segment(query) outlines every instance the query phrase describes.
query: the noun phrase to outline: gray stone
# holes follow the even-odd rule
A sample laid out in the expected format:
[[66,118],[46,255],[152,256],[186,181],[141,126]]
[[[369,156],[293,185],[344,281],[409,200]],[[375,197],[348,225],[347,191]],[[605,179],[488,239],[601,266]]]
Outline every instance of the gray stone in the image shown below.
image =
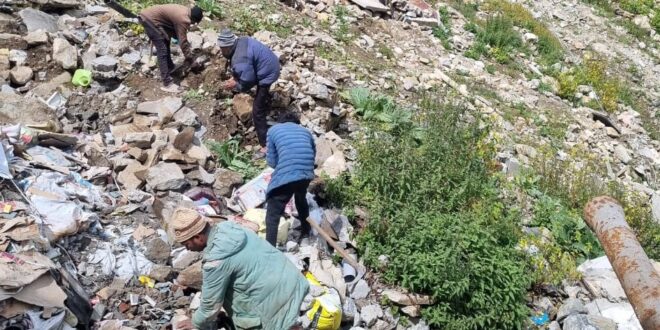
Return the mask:
[[24,39],[30,47],[42,45],[47,43],[49,39],[48,36],[47,32],[44,30],[37,30],[35,31],[29,32],[24,38]]
[[190,44],[191,49],[193,50],[197,50],[201,49],[204,42],[204,40],[203,36],[198,33],[192,32],[188,32],[187,34],[187,38]]
[[638,150],[639,155],[640,155],[647,158],[651,161],[660,164],[660,153],[659,153],[654,149],[649,147],[645,147]]
[[71,9],[78,8],[82,2],[78,0],[28,0],[31,2],[37,4],[41,8],[48,10],[61,9]]
[[578,314],[584,314],[588,311],[585,308],[583,303],[578,299],[572,298],[568,298],[564,303],[559,309],[557,315],[557,319],[560,323],[567,317],[571,315]]
[[528,32],[528,33],[523,34],[523,39],[525,42],[532,43],[537,43],[539,39],[535,34],[531,33]]
[[135,133],[129,133],[124,136],[124,141],[130,145],[134,146],[138,148],[145,149],[150,148],[154,140],[154,132],[137,132]]
[[197,170],[194,170],[188,173],[187,173],[186,177],[191,180],[194,180],[198,182],[203,185],[210,185],[214,183],[215,182],[215,178],[213,174],[208,173],[203,167],[199,166]]
[[330,93],[328,88],[326,85],[317,83],[313,83],[309,85],[308,84],[308,89],[307,93],[314,98],[325,101],[330,100]]
[[16,67],[10,71],[10,78],[11,82],[15,84],[20,86],[24,85],[28,82],[33,78],[33,72],[31,68],[24,66],[18,66]]
[[187,107],[183,107],[176,112],[173,117],[174,121],[182,125],[187,126],[196,126],[198,121],[198,118],[196,113],[191,109]]
[[0,123],[20,123],[24,125],[42,124],[50,122],[57,126],[57,120],[53,111],[47,107],[44,103],[33,98],[26,98],[16,94],[6,93],[2,93],[0,96]]
[[198,260],[201,256],[200,252],[190,251],[184,248],[181,252],[175,255],[172,259],[172,264],[173,268],[177,270],[181,270],[186,268]]
[[219,196],[229,197],[232,193],[233,189],[239,187],[243,182],[243,176],[239,173],[229,170],[222,168],[218,168],[214,174],[215,178],[215,182],[213,186],[214,192]]
[[68,70],[75,69],[77,66],[78,56],[77,49],[69,43],[66,39],[60,38],[56,38],[53,42],[53,51],[52,55],[54,60],[61,65],[63,69]]
[[606,318],[600,316],[594,315],[573,314],[569,316],[564,320],[562,329],[565,330],[616,330],[617,326],[615,322]]
[[38,30],[44,30],[51,33],[54,33],[58,31],[58,19],[55,17],[44,12],[30,8],[27,8],[20,11],[19,15],[26,26],[29,33]]
[[626,149],[623,145],[619,145],[615,147],[614,152],[615,155],[617,159],[618,159],[625,164],[628,164],[632,159],[627,148]]
[[660,190],[657,190],[652,196],[650,204],[651,204],[651,210],[653,218],[657,223],[660,223]]
[[547,330],[561,330],[561,326],[560,325],[557,321],[554,321],[550,323]]
[[115,58],[111,56],[106,55],[97,58],[92,61],[92,66],[93,70],[103,72],[110,72],[116,70],[118,63],[118,62]]
[[177,282],[182,286],[189,287],[199,290],[201,289],[202,281],[202,263],[203,262],[199,261],[180,272],[177,278]]
[[366,298],[369,294],[370,292],[370,288],[368,284],[365,280],[361,279],[356,283],[351,293],[351,298],[358,299],[362,299]]
[[14,23],[16,21],[14,17],[10,15],[4,13],[0,13],[0,31],[7,31],[11,30]]
[[162,162],[148,169],[146,178],[147,184],[152,190],[159,190],[163,191],[168,190],[178,190],[182,188],[187,184],[183,173],[178,165],[171,163]]
[[3,84],[0,88],[0,93],[6,93],[15,94],[16,92],[12,87],[7,84]]
[[369,327],[373,326],[379,318],[383,317],[383,312],[382,308],[378,305],[374,304],[375,305],[364,306],[360,311],[360,315],[363,322]]
[[121,61],[130,65],[134,65],[140,61],[140,52],[136,51],[134,51],[127,53],[123,54],[120,58]]
[[520,144],[518,144],[514,146],[517,154],[525,156],[531,158],[536,158],[536,157],[538,153],[536,149],[535,148],[528,145]]
[[413,77],[407,77],[403,79],[403,88],[407,91],[413,91],[418,83],[417,79]]
[[342,322],[352,322],[357,314],[357,307],[353,299],[347,297],[342,305]]
[[516,176],[520,173],[521,165],[519,161],[515,158],[511,158],[506,161],[506,174],[511,177]]
[[[144,181],[140,176],[135,174],[146,170],[147,168],[142,165],[138,162],[134,160],[130,159],[126,159],[127,164],[123,170],[117,175],[117,180],[125,189],[130,190],[134,190],[139,189],[142,185]],[[116,164],[114,168],[121,168],[122,164]]]
[[21,66],[27,62],[28,56],[27,52],[25,51],[16,49],[12,49],[9,53],[9,61],[16,66]]
[[170,245],[166,242],[159,238],[153,238],[145,245],[145,249],[144,254],[146,258],[153,262],[157,264],[163,264],[167,262],[170,256],[171,250]]
[[182,98],[172,97],[168,97],[154,101],[150,101],[138,104],[136,113],[141,114],[157,114],[160,120],[165,120],[172,117],[173,114],[182,107],[183,103]]
[[151,269],[149,273],[149,277],[153,278],[155,281],[160,282],[164,282],[168,280],[171,276],[173,272],[173,271],[172,267],[164,265],[156,264],[154,264],[151,268]]

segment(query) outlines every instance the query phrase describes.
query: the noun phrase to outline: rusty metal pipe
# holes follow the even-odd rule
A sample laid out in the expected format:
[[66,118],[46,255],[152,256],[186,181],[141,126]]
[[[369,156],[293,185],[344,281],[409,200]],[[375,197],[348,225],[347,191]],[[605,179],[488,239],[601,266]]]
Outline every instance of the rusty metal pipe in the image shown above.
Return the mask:
[[598,238],[638,318],[643,329],[650,330],[660,329],[660,276],[639,243],[634,233],[625,220],[623,208],[615,199],[607,196],[602,196],[592,199],[586,206],[584,212],[586,221]]

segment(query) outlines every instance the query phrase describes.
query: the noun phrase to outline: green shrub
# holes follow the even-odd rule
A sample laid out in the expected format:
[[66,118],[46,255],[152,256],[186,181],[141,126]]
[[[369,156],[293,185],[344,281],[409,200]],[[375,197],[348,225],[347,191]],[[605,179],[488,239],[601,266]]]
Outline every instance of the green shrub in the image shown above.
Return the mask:
[[640,243],[650,258],[660,259],[660,224],[653,220],[648,202],[648,198],[630,191],[619,183],[615,181],[605,181],[601,178],[606,177],[606,172],[599,158],[582,149],[576,148],[569,153],[572,159],[579,159],[574,161],[562,161],[552,158],[538,160],[533,166],[538,176],[537,188],[539,193],[551,197],[579,216],[587,202],[596,196],[608,195],[618,200],[624,208],[626,219],[635,232]]
[[513,25],[524,28],[535,34],[538,38],[538,50],[543,64],[548,65],[553,64],[562,60],[564,55],[563,48],[558,38],[542,23],[537,20],[533,16],[523,5],[503,0],[491,0],[487,2],[489,8],[499,13],[511,21]]
[[620,7],[625,10],[634,14],[647,15],[654,6],[654,0],[620,0]]
[[336,30],[334,32],[334,38],[342,42],[347,42],[351,41],[353,36],[350,32],[350,24],[347,18],[349,14],[348,10],[345,6],[341,5],[337,5],[334,10],[334,14],[336,18],[337,26]]
[[[408,129],[392,134],[375,127],[368,122],[364,137],[356,142],[357,163],[353,174],[329,183],[330,196],[347,208],[357,204],[368,211],[369,220],[357,239],[366,261],[372,267],[379,268],[384,280],[417,292],[432,295],[436,304],[423,309],[422,314],[432,327],[447,329],[520,329],[528,312],[524,302],[525,292],[530,284],[524,255],[514,248],[518,241],[518,213],[506,207],[498,198],[498,185],[489,172],[494,153],[493,147],[484,141],[489,129],[479,118],[473,118],[462,106],[442,105],[426,98],[420,105],[422,111],[413,118],[417,126],[425,127],[420,136]],[[367,110],[373,102],[387,108],[388,101],[376,100],[363,91],[354,91],[354,105]],[[388,256],[389,261],[386,266],[381,266],[377,258],[382,255]]]
[[[565,72],[560,73],[557,77],[559,84],[559,90],[558,95],[563,98],[577,102],[575,95],[578,85],[591,85],[599,98],[600,104],[605,110],[611,112],[617,110],[620,97],[625,94],[621,94],[622,88],[619,80],[607,74],[606,70],[607,66],[607,61],[596,59],[585,59],[583,64]],[[596,103],[594,108],[599,109],[598,103]]]
[[563,251],[568,253],[575,258],[579,264],[588,259],[600,256],[603,252],[597,239],[581,217],[581,209],[571,210],[560,202],[561,201],[542,194],[534,205],[532,226],[546,228],[550,231],[555,242]]
[[660,34],[660,7],[655,13],[650,22],[651,26],[653,27],[656,32]]
[[196,5],[200,7],[204,11],[204,15],[210,18],[223,19],[223,11],[221,6],[217,0],[197,0]]

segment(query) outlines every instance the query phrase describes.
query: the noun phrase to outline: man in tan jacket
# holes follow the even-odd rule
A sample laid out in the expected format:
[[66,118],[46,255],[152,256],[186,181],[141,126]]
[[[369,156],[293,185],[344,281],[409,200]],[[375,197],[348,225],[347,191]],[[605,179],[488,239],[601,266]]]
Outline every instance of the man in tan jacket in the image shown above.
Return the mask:
[[143,10],[139,15],[138,19],[143,26],[148,37],[156,48],[159,67],[161,78],[164,86],[160,89],[167,92],[178,93],[180,90],[179,86],[172,82],[171,74],[174,69],[174,64],[171,57],[170,46],[170,39],[173,38],[177,39],[185,59],[184,66],[190,67],[194,62],[190,45],[187,39],[187,33],[191,25],[199,23],[203,17],[202,9],[197,6],[190,8],[181,5],[173,4],[167,4],[152,6]]

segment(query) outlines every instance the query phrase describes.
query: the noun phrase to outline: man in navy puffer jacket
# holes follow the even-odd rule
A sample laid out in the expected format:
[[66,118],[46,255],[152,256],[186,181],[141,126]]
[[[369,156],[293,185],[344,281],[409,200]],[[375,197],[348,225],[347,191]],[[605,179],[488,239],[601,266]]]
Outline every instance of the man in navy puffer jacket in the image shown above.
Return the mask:
[[309,208],[306,198],[307,189],[310,183],[314,178],[314,168],[316,151],[314,139],[309,131],[300,125],[299,117],[293,113],[287,113],[280,116],[279,124],[275,125],[267,132],[267,164],[274,169],[267,190],[266,240],[274,246],[276,245],[277,234],[280,218],[288,201],[294,196],[302,231],[301,238],[308,236],[311,229],[306,220],[309,215]]
[[233,89],[239,92],[246,92],[257,85],[252,114],[254,125],[263,154],[266,144],[266,137],[268,128],[266,117],[271,108],[270,86],[278,80],[280,72],[279,58],[273,53],[271,49],[254,38],[244,37],[239,38],[228,29],[224,29],[219,35],[218,40],[223,56],[229,60],[231,65],[233,78],[223,86],[227,89]]

